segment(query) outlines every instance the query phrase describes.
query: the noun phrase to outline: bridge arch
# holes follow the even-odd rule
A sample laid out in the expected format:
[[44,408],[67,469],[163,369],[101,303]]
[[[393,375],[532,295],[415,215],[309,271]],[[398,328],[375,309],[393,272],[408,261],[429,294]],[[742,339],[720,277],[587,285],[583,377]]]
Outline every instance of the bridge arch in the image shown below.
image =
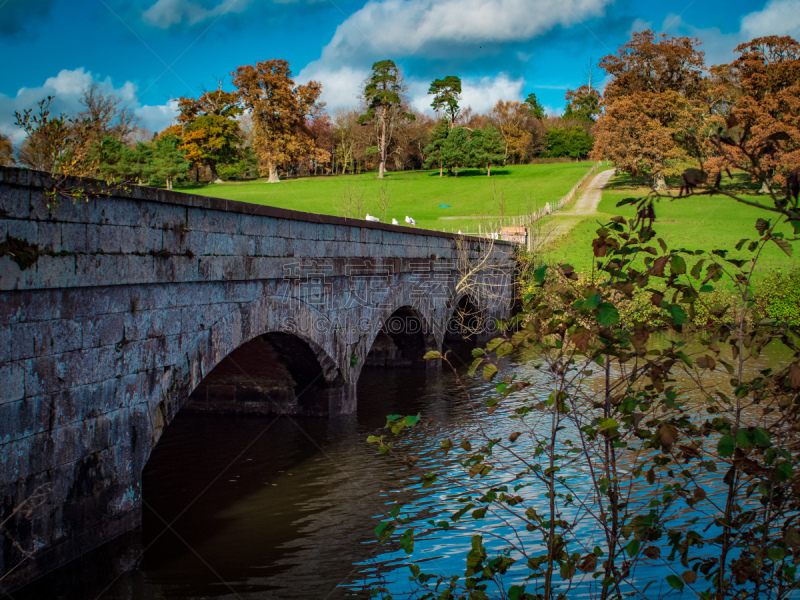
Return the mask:
[[[149,413],[138,425],[149,429],[150,448],[146,450],[142,466],[166,427],[184,406],[192,411],[238,414],[280,414],[321,416],[345,410],[356,401],[347,380],[347,373],[334,357],[340,355],[337,329],[327,316],[300,299],[280,296],[271,296],[247,303],[230,303],[228,311],[202,332],[183,340],[182,350],[186,360],[173,368],[167,367],[156,384],[151,387],[148,401]],[[235,389],[240,391],[227,401],[223,398]],[[273,362],[272,369],[261,366],[264,362]]]
[[437,349],[438,345],[433,324],[419,309],[407,304],[396,308],[386,319],[382,318],[376,323],[366,348],[365,367],[425,367],[424,354],[428,351]]

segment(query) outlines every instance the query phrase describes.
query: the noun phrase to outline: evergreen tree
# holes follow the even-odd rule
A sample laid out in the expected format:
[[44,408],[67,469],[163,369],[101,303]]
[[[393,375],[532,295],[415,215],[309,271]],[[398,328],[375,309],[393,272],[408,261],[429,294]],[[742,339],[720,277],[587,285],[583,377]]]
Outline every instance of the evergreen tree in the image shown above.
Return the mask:
[[468,129],[458,126],[452,128],[448,136],[442,145],[443,163],[449,169],[453,169],[457,178],[459,169],[472,165],[472,144],[470,139]]
[[530,93],[524,102],[529,107],[532,117],[536,119],[544,119],[546,115],[545,114],[544,109],[538,100],[534,93]]
[[185,175],[189,168],[189,162],[185,156],[185,151],[179,149],[179,139],[171,135],[167,135],[156,139],[153,143],[152,155],[149,162],[149,172],[151,176],[157,179],[165,181],[167,189],[171,191],[174,179]]
[[447,119],[441,119],[434,127],[429,136],[429,143],[423,150],[426,156],[424,166],[430,168],[437,166],[440,168],[440,177],[443,176],[444,158],[444,144],[450,132],[450,128]]
[[496,128],[490,124],[483,130],[478,129],[472,132],[472,151],[474,162],[477,166],[487,168],[487,176],[491,176],[491,165],[500,165],[504,163],[505,155],[505,146]]

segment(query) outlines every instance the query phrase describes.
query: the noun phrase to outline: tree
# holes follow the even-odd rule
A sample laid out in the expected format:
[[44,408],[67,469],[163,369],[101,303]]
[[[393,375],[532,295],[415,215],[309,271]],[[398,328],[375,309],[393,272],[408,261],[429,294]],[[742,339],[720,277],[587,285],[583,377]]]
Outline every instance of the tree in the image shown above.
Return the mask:
[[137,125],[138,120],[133,112],[128,107],[121,107],[121,100],[113,95],[105,95],[94,82],[88,89],[83,91],[83,97],[78,101],[86,108],[78,114],[78,118],[87,122],[87,126],[81,143],[88,148],[101,141],[106,137],[112,137],[125,141]]
[[432,82],[428,91],[428,95],[435,95],[431,105],[436,112],[443,111],[448,118],[451,128],[454,127],[460,110],[458,103],[462,89],[461,79],[459,77],[450,75],[442,79],[436,79]]
[[454,170],[456,179],[458,175],[458,169],[469,166],[472,162],[472,145],[468,130],[463,127],[456,126],[451,129],[447,137],[442,145],[442,159],[444,166]]
[[315,146],[307,128],[307,118],[316,116],[323,107],[317,102],[321,92],[321,85],[314,81],[295,87],[289,64],[286,60],[275,59],[259,62],[255,65],[240,66],[232,73],[239,98],[246,107],[252,111],[254,127],[254,149],[258,158],[260,172],[269,176],[268,183],[278,183],[278,167],[309,154]]
[[26,109],[21,113],[15,111],[16,125],[24,130],[27,136],[20,149],[18,155],[20,163],[30,168],[54,173],[59,170],[63,172],[70,166],[70,159],[74,146],[74,140],[72,136],[72,121],[63,113],[56,117],[50,115],[50,106],[53,96],[49,96],[38,103],[38,114],[34,114],[32,109]]
[[179,149],[181,142],[177,137],[168,133],[157,138],[153,143],[152,153],[148,165],[148,174],[155,179],[165,181],[167,190],[171,190],[175,179],[186,174],[189,168],[189,163],[183,150]]
[[541,130],[541,121],[532,117],[529,105],[516,101],[509,101],[499,100],[491,112],[491,121],[498,129],[505,144],[506,161],[521,162],[525,159],[537,154],[544,144],[543,136]]
[[695,48],[701,43],[697,38],[679,37],[668,38],[648,30],[634,34],[632,40],[620,48],[617,54],[604,57],[599,64],[613,77],[606,87],[603,99],[604,113],[599,119],[594,130],[596,140],[592,158],[614,160],[618,167],[632,174],[648,173],[653,179],[653,185],[660,190],[665,189],[664,176],[680,174],[682,161],[702,159],[702,140],[706,127],[703,117],[709,111],[705,93],[708,86],[703,74],[703,53]]
[[[373,73],[364,90],[364,96],[368,105],[367,112],[359,117],[359,123],[363,125],[377,119],[379,126],[379,167],[378,178],[383,178],[386,160],[387,136],[387,126],[389,111],[393,108],[399,109],[402,104],[400,96],[402,86],[398,80],[398,70],[394,62],[390,60],[383,60],[373,64]],[[414,118],[413,114],[405,112],[401,115],[410,120]]]
[[107,181],[120,181],[125,180],[130,173],[129,169],[131,161],[127,155],[131,152],[119,139],[111,136],[106,136],[98,143],[91,148],[89,158],[95,164],[101,177]]
[[593,139],[589,133],[581,127],[574,126],[568,129],[554,128],[547,131],[547,155],[551,157],[561,157],[568,156],[574,158],[578,158],[588,156],[592,149],[593,145]]
[[594,123],[601,112],[600,107],[601,98],[600,93],[588,86],[582,86],[576,90],[568,90],[565,97],[567,104],[564,115],[564,119],[575,118]]
[[504,150],[504,145],[499,133],[496,128],[488,124],[485,130],[474,130],[471,135],[474,163],[480,167],[485,167],[487,170],[487,176],[491,176],[491,165],[502,165],[505,157]]
[[445,165],[445,160],[444,145],[450,132],[449,122],[445,119],[440,119],[431,131],[429,138],[429,144],[425,147],[424,151],[426,155],[425,166],[427,168],[438,166],[440,170],[440,177],[443,176],[443,169]]
[[9,137],[0,132],[0,166],[11,166],[15,164],[13,153],[13,146]]
[[800,173],[800,44],[791,37],[768,36],[755,39],[737,46],[736,51],[741,55],[730,64],[717,67],[712,71],[715,78],[714,97],[718,102],[712,119],[718,134],[706,140],[706,147],[720,145],[722,155],[709,161],[710,170],[718,170],[721,166],[730,165],[738,169],[747,168],[758,182],[762,183],[762,192],[769,193],[775,178],[780,185],[793,174]]
[[197,99],[182,97],[178,103],[180,114],[177,119],[182,126],[183,143],[180,148],[185,150],[187,159],[193,163],[203,165],[209,169],[212,181],[218,177],[218,164],[235,164],[240,159],[240,144],[242,140],[237,117],[243,112],[236,95],[221,89],[205,93]]
[[540,120],[545,118],[545,113],[544,109],[538,100],[535,94],[531,92],[528,96],[525,101],[529,108],[532,117]]

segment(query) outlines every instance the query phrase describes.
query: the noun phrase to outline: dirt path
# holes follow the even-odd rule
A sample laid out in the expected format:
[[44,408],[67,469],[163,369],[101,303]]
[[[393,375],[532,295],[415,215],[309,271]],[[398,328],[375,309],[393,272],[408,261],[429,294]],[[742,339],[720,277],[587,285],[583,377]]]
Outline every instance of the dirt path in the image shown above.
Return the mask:
[[593,214],[597,211],[597,207],[601,199],[603,189],[614,173],[614,169],[609,169],[594,176],[587,186],[583,193],[569,210],[559,211],[552,214],[552,230],[548,232],[548,237],[552,240],[559,238],[569,232],[581,219],[569,218],[562,219],[562,217],[582,217]]

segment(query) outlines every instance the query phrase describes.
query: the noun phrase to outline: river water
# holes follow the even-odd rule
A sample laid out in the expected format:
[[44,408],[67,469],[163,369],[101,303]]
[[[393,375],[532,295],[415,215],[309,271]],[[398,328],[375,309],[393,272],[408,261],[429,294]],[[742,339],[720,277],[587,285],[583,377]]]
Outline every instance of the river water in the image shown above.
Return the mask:
[[[146,504],[143,528],[65,568],[21,594],[19,598],[105,598],[113,600],[177,598],[264,599],[368,597],[367,589],[380,583],[401,599],[411,592],[407,556],[394,545],[380,546],[373,531],[397,501],[404,504],[403,514],[424,531],[427,518],[448,518],[457,506],[451,502],[470,486],[453,453],[444,458],[438,443],[447,436],[457,442],[482,426],[454,375],[446,369],[439,371],[364,369],[358,387],[358,414],[330,420],[178,414],[159,442],[143,474],[143,496]],[[365,439],[384,426],[386,414],[419,414],[427,423],[404,434],[400,449],[418,456],[420,465],[449,472],[453,479],[422,489],[417,471],[413,476],[399,459],[380,455]],[[463,573],[470,532],[434,531],[417,538],[414,562],[422,561],[423,572],[444,574]],[[478,378],[465,382],[477,402],[494,395],[493,387]],[[482,530],[509,536],[514,532],[497,517],[478,522]],[[530,368],[529,361],[509,362],[509,368],[534,379],[544,376]],[[505,419],[492,420],[492,435],[507,437],[513,424]],[[583,524],[578,531],[587,542],[600,533],[589,524]],[[530,488],[527,497],[534,506],[547,501]],[[521,563],[508,577],[522,576],[526,568]],[[500,470],[491,476],[496,484],[504,483]],[[582,597],[587,590],[574,589],[569,598]],[[757,365],[760,369],[771,360],[767,355]],[[491,551],[503,545],[486,542]],[[536,543],[532,536],[521,541]]]

